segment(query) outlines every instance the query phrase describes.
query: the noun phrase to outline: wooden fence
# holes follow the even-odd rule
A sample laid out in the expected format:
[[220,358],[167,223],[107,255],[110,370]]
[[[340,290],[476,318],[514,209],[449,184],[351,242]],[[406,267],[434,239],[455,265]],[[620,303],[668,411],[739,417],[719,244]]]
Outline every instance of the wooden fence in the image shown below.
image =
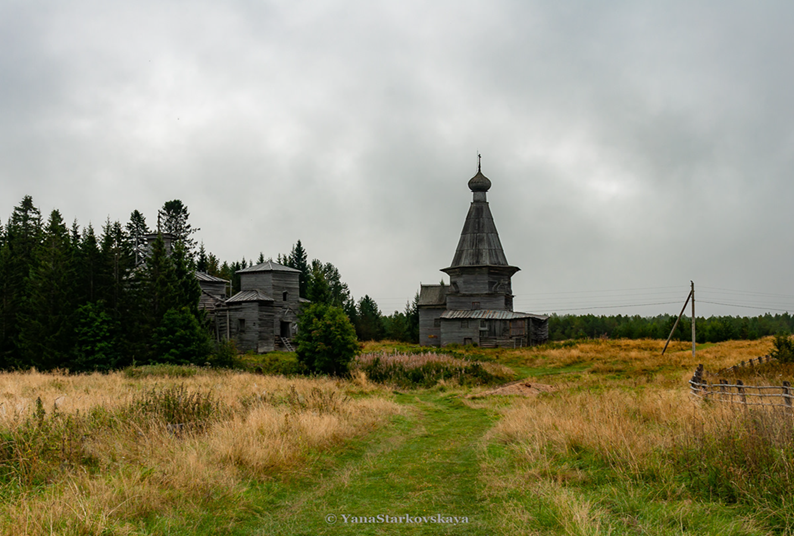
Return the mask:
[[[780,386],[768,385],[746,385],[740,380],[735,380],[735,383],[729,383],[724,379],[720,379],[718,383],[710,382],[704,378],[703,364],[699,364],[690,382],[690,393],[696,397],[702,399],[735,404],[775,407],[784,407],[791,410],[794,396],[790,382],[784,380]],[[731,368],[723,370],[733,370]]]
[[[748,362],[742,361],[740,363],[724,369],[722,369],[716,373],[718,375],[729,373],[742,368],[751,367],[765,363],[773,361],[777,361],[778,360],[770,355],[765,355],[746,361]],[[715,374],[707,372],[708,374],[713,376]]]

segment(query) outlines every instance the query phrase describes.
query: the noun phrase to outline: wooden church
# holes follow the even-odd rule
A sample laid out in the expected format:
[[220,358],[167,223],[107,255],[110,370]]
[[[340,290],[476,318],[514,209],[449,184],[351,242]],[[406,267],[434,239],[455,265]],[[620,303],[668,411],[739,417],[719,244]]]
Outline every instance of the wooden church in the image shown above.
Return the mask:
[[449,275],[450,284],[421,285],[418,305],[420,321],[420,344],[428,346],[444,346],[448,344],[474,344],[484,347],[518,347],[540,344],[548,340],[548,316],[513,311],[512,276],[521,269],[508,264],[486,197],[492,182],[483,175],[479,163],[477,174],[468,182],[473,198],[452,263],[441,271]]

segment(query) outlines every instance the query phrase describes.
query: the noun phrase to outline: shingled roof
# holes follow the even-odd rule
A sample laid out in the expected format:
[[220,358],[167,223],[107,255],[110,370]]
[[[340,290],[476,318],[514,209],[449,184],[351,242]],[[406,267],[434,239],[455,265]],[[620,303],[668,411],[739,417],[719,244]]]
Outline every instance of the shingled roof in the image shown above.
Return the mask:
[[486,191],[490,188],[491,182],[478,168],[478,173],[469,182],[469,187],[474,194],[474,198],[466,218],[460,238],[450,269],[464,266],[509,266],[486,198]]
[[444,285],[429,285],[421,284],[420,289],[420,293],[418,303],[419,306],[446,306],[446,295],[447,287]]

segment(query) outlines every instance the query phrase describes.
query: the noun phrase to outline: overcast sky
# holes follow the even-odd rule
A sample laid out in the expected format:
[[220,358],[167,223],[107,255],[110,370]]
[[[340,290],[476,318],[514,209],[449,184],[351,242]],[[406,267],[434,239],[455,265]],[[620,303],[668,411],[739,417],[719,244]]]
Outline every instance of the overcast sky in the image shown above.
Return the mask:
[[0,218],[4,223],[25,194],[46,214],[57,207],[67,220],[100,228],[106,218],[126,222],[136,208],[153,224],[164,201],[180,198],[189,208],[200,241],[224,261],[278,256],[300,239],[311,257],[336,265],[356,298],[369,293],[387,314],[402,308],[422,283],[437,283],[452,259],[471,198],[467,185],[482,152],[483,173],[493,182],[488,198],[509,263],[522,268],[512,279],[517,310],[536,313],[677,314],[694,279],[699,316],[794,311],[794,65],[794,4],[786,1],[464,1],[225,1],[47,2],[0,0]]

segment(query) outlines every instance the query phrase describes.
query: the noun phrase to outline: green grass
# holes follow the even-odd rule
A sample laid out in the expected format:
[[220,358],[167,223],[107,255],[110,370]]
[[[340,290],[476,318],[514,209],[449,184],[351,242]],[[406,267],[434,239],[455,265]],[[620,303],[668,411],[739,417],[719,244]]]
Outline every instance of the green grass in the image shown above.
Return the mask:
[[[739,509],[716,501],[696,500],[684,490],[671,492],[667,483],[648,478],[628,479],[585,450],[555,459],[556,473],[541,481],[526,478],[528,468],[518,463],[510,446],[483,439],[498,417],[494,409],[504,401],[495,400],[477,409],[465,405],[460,392],[427,391],[396,395],[397,401],[410,409],[408,415],[397,418],[386,431],[352,443],[336,452],[319,455],[299,471],[250,488],[241,502],[249,508],[225,511],[217,506],[197,516],[150,520],[146,533],[173,534],[293,535],[376,534],[500,534],[511,535],[536,534],[671,534],[758,535],[770,534]],[[343,516],[427,516],[435,514],[466,516],[469,523],[454,525],[430,524],[345,523]],[[326,521],[328,515],[336,516],[336,523]]]
[[[480,476],[480,458],[483,452],[482,437],[496,420],[496,412],[486,409],[474,409],[464,404],[459,391],[430,390],[422,392],[396,395],[396,400],[410,409],[406,416],[396,418],[386,431],[349,444],[332,454],[317,455],[299,471],[281,476],[263,484],[252,484],[241,502],[253,506],[247,511],[209,513],[177,519],[152,519],[146,524],[147,533],[168,534],[220,534],[305,535],[341,534],[489,534],[493,527],[493,514],[484,496]],[[435,515],[467,517],[469,522],[455,525],[435,523],[353,523],[351,518],[383,515],[421,517]],[[334,524],[325,519],[329,514],[337,517]],[[229,528],[225,532],[218,527],[224,525]],[[344,516],[351,516],[346,524]]]
[[[136,525],[141,534],[317,535],[369,534],[636,535],[751,535],[786,534],[786,519],[794,517],[794,510],[783,498],[779,511],[770,512],[748,500],[736,502],[692,488],[691,478],[670,463],[648,464],[636,474],[625,471],[585,445],[559,447],[547,446],[542,457],[526,457],[522,443],[489,435],[504,409],[523,402],[518,398],[484,398],[470,403],[464,398],[470,387],[438,387],[386,394],[407,409],[386,426],[329,450],[308,452],[301,467],[271,475],[266,481],[251,481],[237,496],[207,497],[168,516],[142,519]],[[509,365],[521,377],[566,386],[571,392],[588,392],[595,398],[612,388],[634,391],[675,386],[681,382],[681,371],[692,365],[688,362],[650,358],[636,363],[610,350],[598,361],[561,353],[577,347],[566,343],[521,354],[475,348],[454,348],[455,356]],[[466,517],[468,523],[353,523],[344,517],[406,516],[419,517],[436,515]],[[285,354],[257,360],[252,366],[263,366],[267,360],[276,372],[294,365],[294,355]],[[140,371],[146,374],[165,374],[165,370]],[[381,344],[376,350],[388,351],[390,346]],[[335,516],[335,523],[329,523],[327,516]],[[725,449],[713,453],[716,460]],[[413,350],[402,345],[398,351]]]

